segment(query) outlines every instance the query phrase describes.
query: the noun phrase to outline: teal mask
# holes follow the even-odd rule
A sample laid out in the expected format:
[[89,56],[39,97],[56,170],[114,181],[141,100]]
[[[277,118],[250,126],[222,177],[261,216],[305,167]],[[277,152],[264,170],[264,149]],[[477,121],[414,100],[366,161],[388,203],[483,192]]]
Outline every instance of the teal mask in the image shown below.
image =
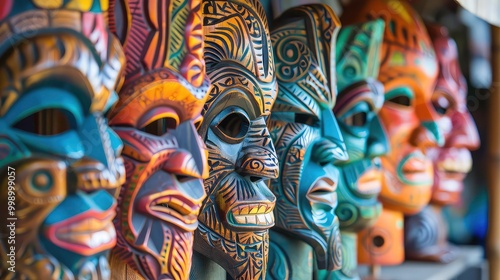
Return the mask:
[[[111,107],[117,98],[114,88],[117,84],[124,60],[120,45],[109,33],[104,23],[104,1],[96,1],[86,8],[73,4],[71,9],[62,4],[56,7],[46,1],[21,0],[1,8],[12,8],[0,13],[9,15],[0,21],[0,29],[5,31],[0,36],[0,171],[5,175],[10,166],[15,169],[15,215],[1,211],[3,221],[10,217],[16,217],[15,245],[7,237],[3,237],[0,251],[4,256],[14,250],[17,258],[14,272],[8,270],[10,263],[2,262],[0,278],[8,277],[34,279],[104,278],[109,277],[106,253],[116,242],[112,220],[115,214],[116,201],[111,193],[124,182],[125,168],[120,157],[121,141],[109,127],[103,113]],[[2,193],[7,194],[7,178],[1,178]],[[0,205],[7,205],[7,195],[1,195]]]
[[380,59],[379,54],[384,28],[384,21],[378,20],[358,25],[345,27],[340,30],[337,41],[336,54],[337,84],[339,93],[334,112],[339,122],[339,126],[346,144],[349,160],[338,164],[341,174],[338,189],[339,204],[335,212],[339,218],[341,230],[351,231],[355,232],[368,226],[375,221],[381,210],[381,204],[376,200],[381,188],[382,178],[378,156],[383,155],[388,151],[387,137],[377,115],[384,101],[384,94],[382,85],[377,81]]
[[[336,36],[340,23],[331,9],[325,5],[308,5],[289,9],[282,16],[275,20],[271,36],[275,53],[276,70],[279,87],[277,100],[273,108],[269,125],[271,136],[275,145],[280,164],[279,178],[271,181],[270,187],[277,198],[276,207],[274,212],[276,225],[273,229],[305,242],[313,248],[319,267],[330,270],[339,269],[341,262],[339,224],[334,212],[337,203],[336,188],[339,174],[333,163],[347,158],[344,142],[332,110],[336,100],[335,73],[331,67],[332,53]],[[284,256],[284,258],[307,258],[307,256]],[[270,255],[270,262],[281,263],[277,260]],[[280,240],[271,239],[271,243],[280,244]]]

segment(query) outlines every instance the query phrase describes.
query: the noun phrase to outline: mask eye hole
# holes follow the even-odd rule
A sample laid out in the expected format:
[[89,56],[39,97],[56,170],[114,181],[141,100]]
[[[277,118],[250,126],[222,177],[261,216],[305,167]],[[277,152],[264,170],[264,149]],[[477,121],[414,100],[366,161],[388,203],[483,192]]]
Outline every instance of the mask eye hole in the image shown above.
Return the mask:
[[396,96],[386,101],[402,106],[407,107],[411,107],[412,103],[412,100],[407,96],[401,95],[400,96]]
[[295,115],[295,123],[305,124],[312,127],[318,127],[320,126],[320,122],[319,118],[313,115],[297,113]]
[[49,108],[40,110],[20,120],[13,125],[13,128],[26,132],[35,134],[43,136],[51,136],[61,134],[68,131],[76,128],[76,120],[72,113],[66,110],[58,108]]
[[172,130],[176,129],[177,125],[177,121],[175,118],[171,117],[163,117],[152,121],[147,124],[142,128],[140,130],[149,134],[157,136],[161,136],[165,134],[170,130]]
[[232,112],[225,117],[216,127],[222,134],[228,138],[236,139],[240,139],[246,136],[249,129],[250,123],[248,119],[242,114],[238,112]]
[[346,125],[351,126],[361,127],[365,125],[367,122],[367,113],[365,112],[360,112],[356,113],[346,117],[345,118],[343,121]]
[[435,94],[432,99],[432,104],[436,112],[441,115],[445,115],[449,110],[452,106],[452,102],[443,94]]
[[387,103],[392,104],[396,106],[399,106],[399,108],[404,108],[408,109],[413,106],[414,97],[415,95],[412,89],[408,87],[399,87],[401,88],[397,88],[390,91],[385,94],[385,98]]

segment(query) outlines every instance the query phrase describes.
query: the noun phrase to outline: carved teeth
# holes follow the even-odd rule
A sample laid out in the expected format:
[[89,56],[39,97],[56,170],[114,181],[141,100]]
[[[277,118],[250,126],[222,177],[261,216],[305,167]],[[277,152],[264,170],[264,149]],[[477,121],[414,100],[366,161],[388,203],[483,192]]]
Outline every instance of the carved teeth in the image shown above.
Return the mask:
[[472,166],[472,162],[469,160],[461,160],[447,159],[438,163],[438,167],[439,169],[447,172],[451,172],[468,173],[470,170]]
[[273,209],[274,208],[265,204],[251,204],[249,205],[244,205],[235,207],[232,211],[233,215],[239,215],[258,214],[264,214],[272,212]]
[[237,224],[248,225],[264,225],[264,226],[273,224],[274,222],[274,217],[273,213],[264,213],[266,214],[261,214],[251,215],[253,214],[245,215],[234,215],[235,221]]

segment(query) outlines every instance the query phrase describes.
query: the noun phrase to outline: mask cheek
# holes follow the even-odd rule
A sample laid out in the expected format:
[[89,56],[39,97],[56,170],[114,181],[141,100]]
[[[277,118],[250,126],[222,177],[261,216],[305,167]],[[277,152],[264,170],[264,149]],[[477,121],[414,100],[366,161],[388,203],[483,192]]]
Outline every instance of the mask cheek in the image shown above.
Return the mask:
[[119,136],[110,128],[109,127],[106,129],[109,136],[111,147],[114,152],[115,152],[115,156],[117,157],[120,155],[123,148],[123,143]]
[[22,132],[18,133],[18,137],[22,143],[23,143],[30,149],[28,150],[54,155],[71,159],[78,159],[84,156],[84,146],[81,141],[79,135],[74,131],[69,131],[67,132],[50,136],[42,136],[30,133]]
[[[37,228],[54,208],[65,199],[67,194],[66,169],[66,165],[61,161],[46,159],[31,159],[16,166],[16,214],[19,218],[18,223],[19,232],[25,232],[27,236],[31,236],[32,230]],[[0,203],[7,206],[7,196],[2,196]]]

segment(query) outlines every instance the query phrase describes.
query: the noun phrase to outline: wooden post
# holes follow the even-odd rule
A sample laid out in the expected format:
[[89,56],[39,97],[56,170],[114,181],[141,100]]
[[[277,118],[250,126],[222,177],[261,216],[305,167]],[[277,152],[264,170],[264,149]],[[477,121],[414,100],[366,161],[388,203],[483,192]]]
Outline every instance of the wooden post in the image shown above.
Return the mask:
[[378,280],[380,278],[381,274],[381,266],[376,264],[369,266],[370,270],[370,280]]
[[500,28],[492,26],[492,58],[493,80],[491,90],[492,91],[489,104],[489,133],[488,137],[489,169],[489,180],[488,184],[489,198],[489,224],[487,242],[487,255],[489,263],[490,276],[489,280],[496,280],[500,279]]

